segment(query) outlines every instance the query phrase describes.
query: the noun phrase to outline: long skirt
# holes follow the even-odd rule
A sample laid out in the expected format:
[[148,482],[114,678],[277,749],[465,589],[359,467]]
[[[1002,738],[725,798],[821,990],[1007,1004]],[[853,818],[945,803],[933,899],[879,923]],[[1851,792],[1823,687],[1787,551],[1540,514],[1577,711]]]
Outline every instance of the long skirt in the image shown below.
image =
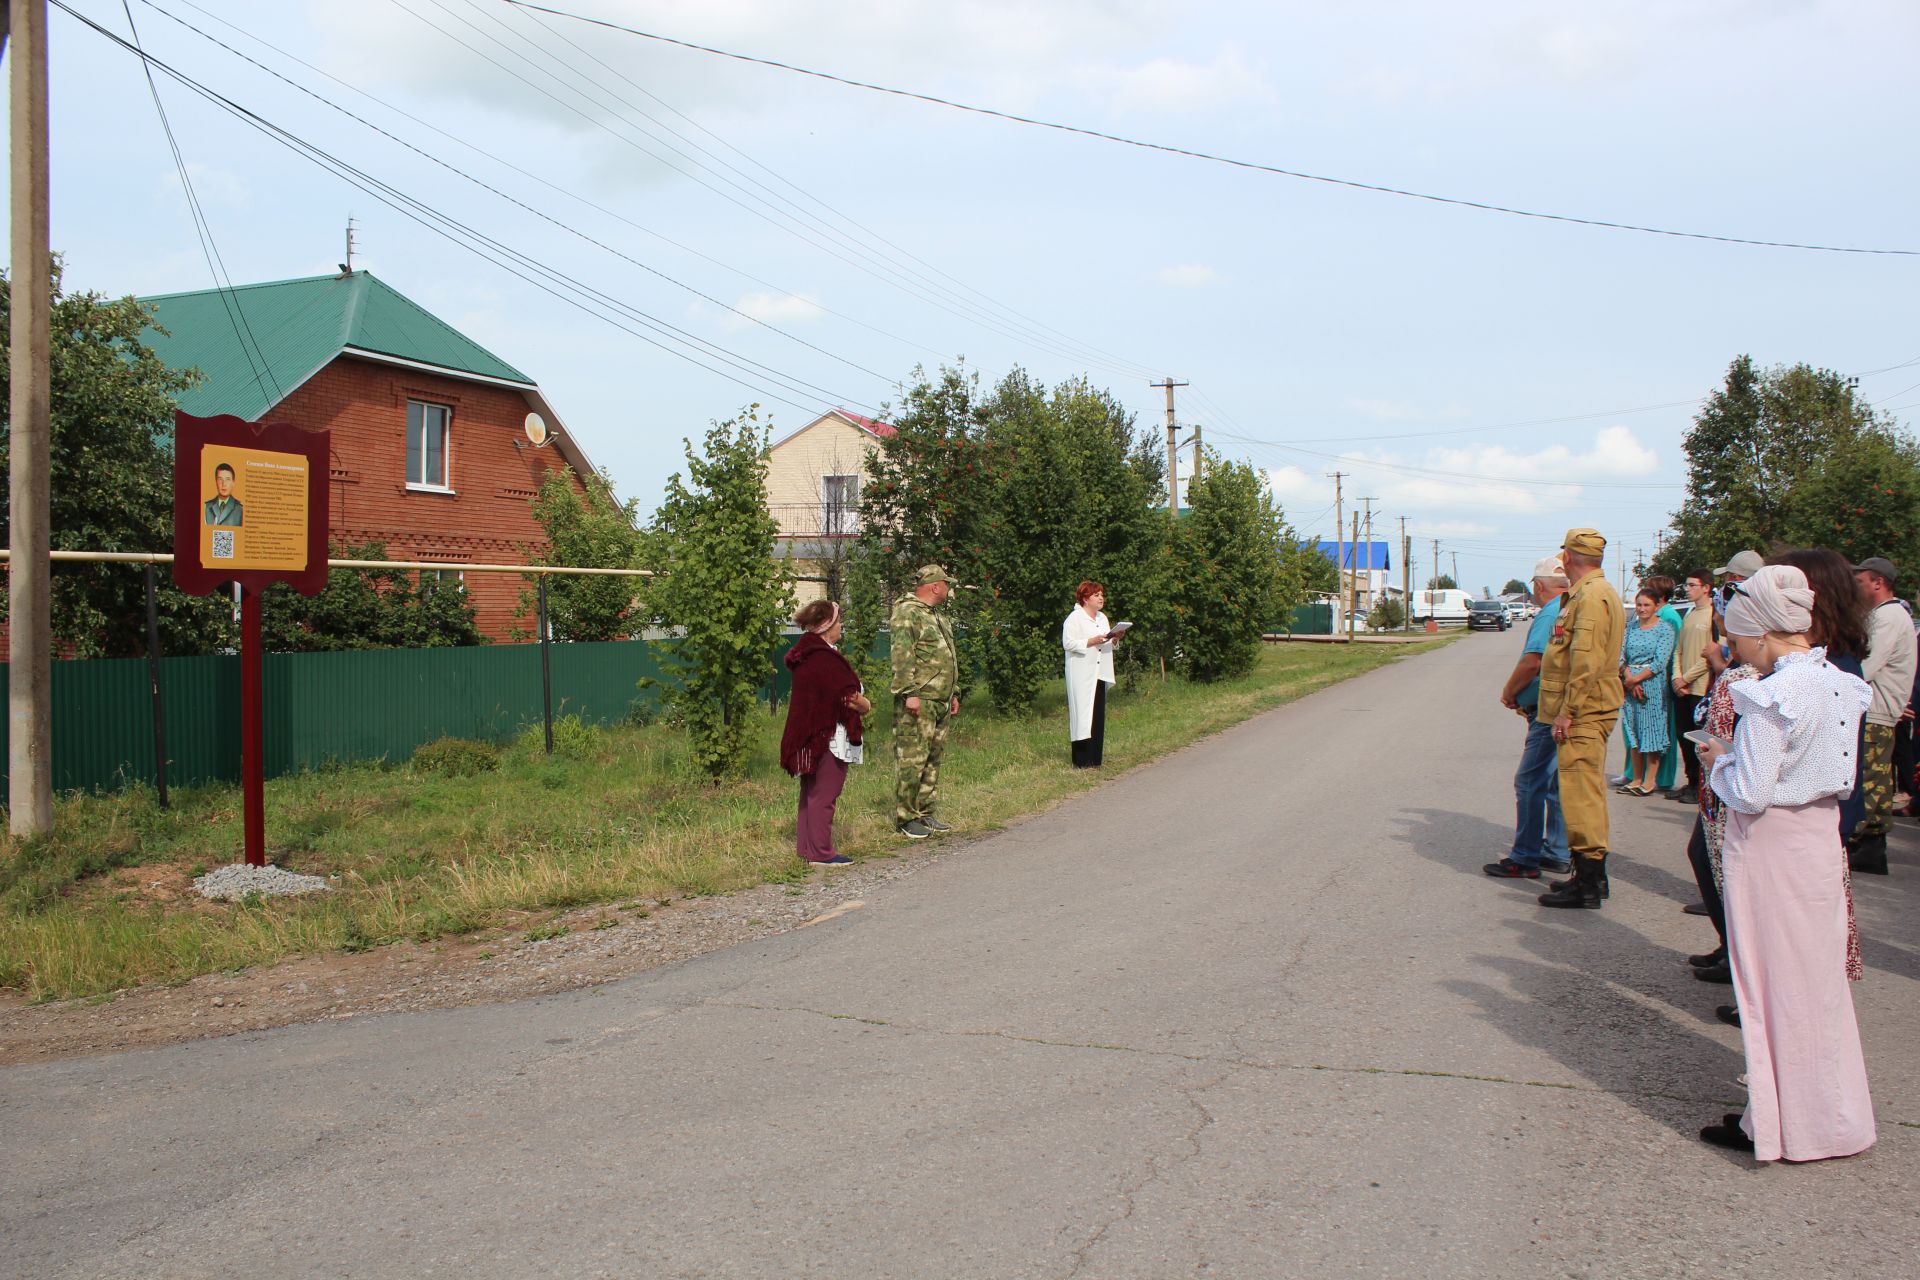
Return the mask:
[[1867,1076],[1847,973],[1847,909],[1844,855],[1839,845],[1836,802],[1830,798],[1795,808],[1774,807],[1757,816],[1731,812],[1724,839],[1723,868],[1730,963],[1741,1020],[1747,1067],[1749,1103],[1741,1126],[1755,1143],[1755,1159],[1804,1161],[1853,1155],[1874,1144],[1876,1133]]
[[832,825],[838,800],[847,778],[848,765],[828,751],[822,752],[814,773],[800,777],[800,795],[796,826],[796,852],[807,862],[825,862],[838,855],[832,843]]
[[1103,757],[1105,682],[1096,679],[1092,710],[1091,730],[1088,737],[1070,742],[1072,765],[1077,768],[1092,768],[1101,766]]

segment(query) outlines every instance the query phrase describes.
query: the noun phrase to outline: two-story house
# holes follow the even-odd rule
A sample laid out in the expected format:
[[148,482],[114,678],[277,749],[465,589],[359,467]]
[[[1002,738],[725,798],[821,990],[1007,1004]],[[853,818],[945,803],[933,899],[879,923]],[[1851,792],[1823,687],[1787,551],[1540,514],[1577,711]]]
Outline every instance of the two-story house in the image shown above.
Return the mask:
[[[792,556],[797,574],[818,578],[832,578],[844,562],[846,550],[858,532],[858,498],[869,472],[868,462],[880,441],[894,434],[893,426],[837,408],[776,441],[770,448],[766,481],[769,510],[779,524],[777,551]],[[827,584],[818,580],[797,583],[796,597],[802,604],[823,597]]]
[[[547,540],[529,505],[548,473],[567,466],[579,477],[593,468],[534,380],[363,270],[333,275],[145,298],[158,314],[145,339],[168,366],[199,369],[204,381],[180,397],[181,409],[198,416],[228,415],[331,431],[331,540],[343,544],[385,543],[388,559],[521,564]],[[531,622],[516,616],[525,582],[518,574],[440,571],[443,586],[468,592],[480,630],[497,641]]]

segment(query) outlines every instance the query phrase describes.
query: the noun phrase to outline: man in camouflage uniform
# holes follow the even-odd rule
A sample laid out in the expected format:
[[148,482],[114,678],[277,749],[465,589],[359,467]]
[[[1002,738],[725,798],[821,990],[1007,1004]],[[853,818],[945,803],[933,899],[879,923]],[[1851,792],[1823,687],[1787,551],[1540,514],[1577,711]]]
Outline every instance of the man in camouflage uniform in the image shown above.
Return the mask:
[[1539,898],[1542,906],[1599,909],[1607,891],[1606,861],[1610,840],[1604,764],[1607,740],[1617,721],[1625,692],[1618,672],[1625,624],[1623,603],[1601,569],[1606,543],[1597,529],[1577,528],[1568,531],[1561,555],[1570,587],[1543,656],[1537,717],[1550,723],[1557,751],[1562,814],[1576,874]]
[[943,567],[929,564],[918,571],[915,590],[896,604],[890,618],[894,719],[893,740],[896,765],[896,828],[902,836],[916,840],[953,829],[934,816],[938,798],[939,763],[952,718],[958,712],[956,652],[950,620],[935,610],[947,600],[952,586]]

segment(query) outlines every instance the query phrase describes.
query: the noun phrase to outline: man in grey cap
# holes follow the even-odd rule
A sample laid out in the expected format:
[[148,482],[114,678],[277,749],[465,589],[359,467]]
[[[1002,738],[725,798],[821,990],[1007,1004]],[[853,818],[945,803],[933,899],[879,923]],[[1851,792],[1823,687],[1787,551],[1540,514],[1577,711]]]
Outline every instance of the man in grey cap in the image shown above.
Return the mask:
[[1873,689],[1873,700],[1865,718],[1859,780],[1866,803],[1866,815],[1846,840],[1852,870],[1887,875],[1886,841],[1894,789],[1892,767],[1896,729],[1912,694],[1917,658],[1913,617],[1896,593],[1897,569],[1888,559],[1875,556],[1854,566],[1856,579],[1869,606],[1867,655],[1862,663],[1862,676]]
[[1497,878],[1538,879],[1542,869],[1558,874],[1571,870],[1571,857],[1561,809],[1556,749],[1550,722],[1539,720],[1540,675],[1545,649],[1555,627],[1569,583],[1560,557],[1553,554],[1536,563],[1531,581],[1532,600],[1541,608],[1531,623],[1522,653],[1500,693],[1501,704],[1524,718],[1528,727],[1515,782],[1517,820],[1509,855],[1484,866],[1485,874]]

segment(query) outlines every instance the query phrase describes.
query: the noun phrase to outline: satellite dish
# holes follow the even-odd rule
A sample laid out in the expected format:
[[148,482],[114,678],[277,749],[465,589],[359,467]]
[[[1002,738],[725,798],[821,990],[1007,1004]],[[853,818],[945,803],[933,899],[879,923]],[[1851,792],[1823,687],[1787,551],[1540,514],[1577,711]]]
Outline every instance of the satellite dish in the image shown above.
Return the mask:
[[549,440],[549,430],[542,416],[536,412],[529,412],[524,419],[523,428],[527,440],[536,447],[542,447]]

